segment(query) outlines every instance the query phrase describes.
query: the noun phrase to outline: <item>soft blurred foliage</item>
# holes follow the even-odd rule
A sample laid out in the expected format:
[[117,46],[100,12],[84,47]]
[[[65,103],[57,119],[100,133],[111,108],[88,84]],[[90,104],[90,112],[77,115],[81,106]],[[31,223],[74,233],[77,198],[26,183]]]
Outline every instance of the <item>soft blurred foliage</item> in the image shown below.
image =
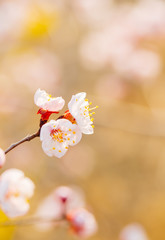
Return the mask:
[[[7,155],[7,163],[1,171],[13,167],[23,170],[36,184],[35,195],[31,201],[31,208],[29,216],[34,213],[42,200],[56,187],[62,185],[77,185],[83,189],[90,209],[95,215],[99,225],[99,232],[90,239],[97,240],[119,240],[119,234],[124,226],[133,222],[140,223],[145,229],[150,240],[164,239],[165,233],[165,74],[165,2],[160,0],[138,0],[134,1],[118,0],[0,0],[0,7],[0,147],[5,149],[12,143],[38,130],[39,118],[36,114],[38,110],[33,101],[33,96],[37,88],[43,89],[55,96],[63,96],[67,103],[74,93],[85,91],[94,105],[99,105],[95,119],[95,134],[90,136],[84,135],[82,140],[77,146],[70,148],[66,156],[61,159],[47,157],[42,150],[39,138],[21,145]],[[39,232],[34,225],[23,226],[18,224],[14,233],[7,227],[0,227],[0,239],[26,240],[59,239],[75,239],[66,229],[59,228],[43,233]],[[0,214],[1,223],[5,220]]]

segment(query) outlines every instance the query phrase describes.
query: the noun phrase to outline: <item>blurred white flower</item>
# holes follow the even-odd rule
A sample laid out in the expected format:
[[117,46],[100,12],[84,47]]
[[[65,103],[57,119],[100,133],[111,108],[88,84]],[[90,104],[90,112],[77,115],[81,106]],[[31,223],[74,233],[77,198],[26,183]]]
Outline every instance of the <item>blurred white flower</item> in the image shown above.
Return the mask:
[[60,158],[67,152],[69,144],[71,146],[77,145],[76,144],[81,140],[82,134],[79,128],[76,124],[72,124],[69,120],[64,119],[60,119],[58,120],[52,120],[48,123],[44,124],[41,129],[40,138],[42,142],[42,147],[45,153],[49,156],[55,156],[59,158]]
[[25,177],[23,172],[21,170],[15,169],[9,169],[11,170],[6,170],[0,177],[0,206],[7,216],[11,218],[21,216],[27,213],[29,209],[29,205],[28,201],[32,196],[34,191],[34,187],[35,187],[33,183],[29,178]]
[[149,240],[145,231],[143,227],[139,224],[135,223],[136,224],[132,224],[128,225],[121,231],[120,236],[120,240]]
[[41,48],[34,49],[36,50],[29,49],[20,53],[12,55],[6,55],[1,65],[2,67],[1,71],[3,75],[7,77],[8,78],[12,79],[19,84],[23,85],[29,89],[32,92],[39,88],[44,89],[48,89],[46,90],[51,91],[54,86],[56,86],[55,91],[57,94],[61,81],[61,66],[59,61],[55,54],[49,51],[47,51]]
[[0,168],[3,166],[6,160],[6,157],[4,152],[0,147]]
[[44,219],[52,220],[52,222],[42,223],[37,225],[38,228],[43,231],[48,230],[53,227],[55,226],[55,221],[53,223],[53,220],[58,220],[65,218],[66,213],[71,210],[77,208],[84,206],[84,197],[82,192],[78,189],[65,186],[60,186],[62,187],[59,187],[55,190],[47,197],[43,200],[39,206],[37,211],[36,216],[40,217]]
[[51,95],[47,94],[46,91],[38,89],[35,94],[34,97],[34,101],[35,103],[38,107],[51,112],[56,112],[60,110],[64,107],[65,104],[65,100],[61,97],[56,97],[58,98],[53,97],[52,99]]
[[71,226],[71,228],[75,234],[81,237],[85,237],[83,238],[89,237],[94,234],[96,233],[98,226],[97,228],[97,224],[94,215],[86,210],[82,208],[74,210],[70,211],[67,215],[67,218]]
[[133,52],[131,53],[133,54],[128,55],[127,61],[123,61],[123,59],[118,59],[119,61],[114,62],[114,67],[115,69],[129,78],[132,78],[132,80],[140,81],[147,82],[147,79],[150,79],[156,77],[159,73],[161,69],[161,61],[159,55],[151,51],[143,50],[137,50]]
[[86,94],[85,92],[82,92],[72,96],[71,100],[68,104],[69,111],[70,113],[74,118],[82,133],[87,134],[93,134],[94,130],[93,129],[94,126],[93,125],[92,126],[94,118],[90,118],[94,113],[95,112],[90,112],[94,109],[98,107],[92,108],[90,108],[91,102],[90,104],[86,98],[85,100]]

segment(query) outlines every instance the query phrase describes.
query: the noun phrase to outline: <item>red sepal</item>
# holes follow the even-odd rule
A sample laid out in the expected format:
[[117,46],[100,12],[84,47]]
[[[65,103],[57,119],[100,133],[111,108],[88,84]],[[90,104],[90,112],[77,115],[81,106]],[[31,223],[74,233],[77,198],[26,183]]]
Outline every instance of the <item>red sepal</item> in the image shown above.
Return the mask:
[[41,114],[41,120],[44,121],[49,119],[50,115],[54,113],[58,114],[59,112],[54,111],[50,111],[40,108],[37,113],[37,114]]

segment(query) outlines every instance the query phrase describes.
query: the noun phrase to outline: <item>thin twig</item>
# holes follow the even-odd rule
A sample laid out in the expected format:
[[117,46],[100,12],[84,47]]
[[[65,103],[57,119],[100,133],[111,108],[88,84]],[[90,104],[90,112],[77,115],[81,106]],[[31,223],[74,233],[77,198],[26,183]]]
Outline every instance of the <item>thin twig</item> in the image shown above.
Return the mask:
[[49,218],[45,217],[46,218],[34,217],[29,217],[31,218],[27,218],[19,220],[15,220],[0,222],[0,228],[3,227],[8,227],[21,226],[25,226],[38,224],[43,223],[57,223],[55,224],[59,223],[59,224],[63,222],[65,220],[64,218],[58,219]]
[[21,144],[25,142],[30,141],[35,138],[40,136],[40,132],[41,128],[47,121],[48,120],[44,120],[40,119],[40,123],[39,127],[40,126],[38,131],[35,133],[31,135],[26,136],[26,137],[21,140],[17,142],[12,144],[9,148],[6,149],[5,154],[7,154],[7,153]]
[[40,136],[40,128],[37,132],[31,135],[26,136],[26,137],[19,141],[11,145],[5,152],[5,154],[6,154],[13,149],[19,145],[27,141],[30,141],[35,138]]

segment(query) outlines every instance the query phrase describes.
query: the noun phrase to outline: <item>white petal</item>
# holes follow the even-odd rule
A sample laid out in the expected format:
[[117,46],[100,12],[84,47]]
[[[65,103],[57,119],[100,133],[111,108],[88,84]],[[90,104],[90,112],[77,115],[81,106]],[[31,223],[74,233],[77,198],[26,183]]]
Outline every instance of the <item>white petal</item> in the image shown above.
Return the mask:
[[51,138],[50,134],[53,129],[53,126],[51,125],[55,124],[56,121],[52,120],[50,122],[45,124],[41,127],[40,136],[40,140],[43,141],[45,139],[50,139]]
[[78,126],[76,125],[78,124],[73,124],[74,126],[74,128],[71,133],[72,134],[70,138],[71,139],[69,143],[70,146],[73,146],[79,143],[82,137],[82,134]]
[[49,101],[45,102],[46,103],[42,105],[42,108],[50,111],[57,111],[61,110],[64,106],[65,105],[65,101],[62,97],[59,97],[55,98],[51,98]]
[[19,181],[23,176],[24,178],[24,174],[23,171],[13,168],[13,169],[6,170],[6,171],[2,173],[1,178],[1,180],[5,180],[4,181],[8,180],[13,182],[14,180],[14,182]]
[[34,97],[34,101],[37,106],[41,108],[42,108],[42,107],[45,103],[45,101],[46,103],[48,99],[47,94],[44,90],[42,90],[38,89],[35,94]]
[[46,92],[46,91],[38,89],[35,94],[34,97],[34,101],[37,106],[46,110],[51,111],[58,111],[62,109],[65,104],[65,100],[61,97],[53,98],[49,96]]
[[13,197],[8,200],[2,203],[1,202],[1,207],[3,211],[4,211],[7,216],[11,218],[25,215],[28,211],[29,209],[29,205],[25,199],[21,197]]
[[3,166],[6,160],[6,157],[4,152],[0,147],[0,168]]
[[35,185],[34,184],[29,178],[25,177],[24,180],[23,178],[21,182],[20,180],[20,183],[18,187],[18,190],[20,194],[24,196],[24,197],[29,199],[30,198],[33,196],[34,192]]

